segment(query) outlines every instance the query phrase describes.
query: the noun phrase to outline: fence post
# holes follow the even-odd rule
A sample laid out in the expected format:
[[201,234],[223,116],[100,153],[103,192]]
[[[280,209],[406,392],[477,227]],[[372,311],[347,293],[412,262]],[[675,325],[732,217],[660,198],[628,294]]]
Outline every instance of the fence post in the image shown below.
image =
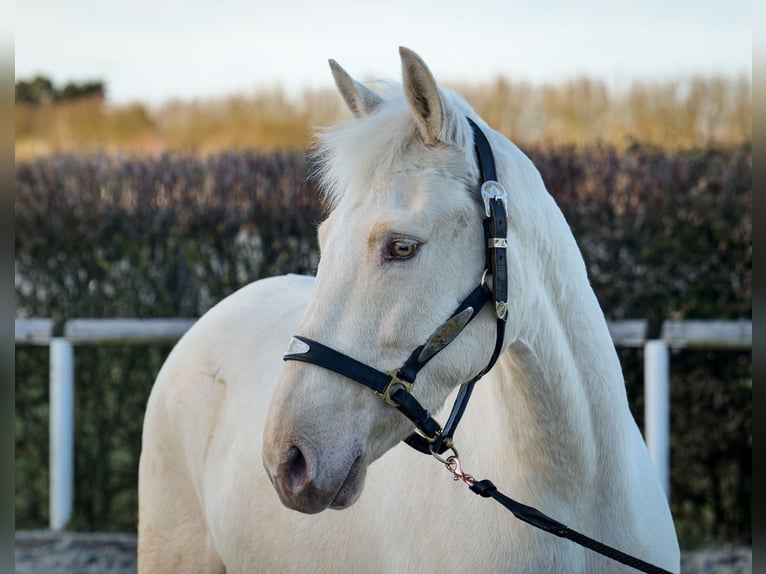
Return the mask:
[[670,493],[669,477],[670,453],[669,445],[670,437],[670,407],[669,384],[669,357],[668,348],[665,342],[661,340],[650,340],[645,344],[645,382],[645,436],[650,456],[656,466],[661,483],[669,499]]
[[74,459],[74,356],[72,343],[62,338],[51,338],[50,343],[50,490],[50,529],[59,530],[64,528],[70,519],[73,505]]

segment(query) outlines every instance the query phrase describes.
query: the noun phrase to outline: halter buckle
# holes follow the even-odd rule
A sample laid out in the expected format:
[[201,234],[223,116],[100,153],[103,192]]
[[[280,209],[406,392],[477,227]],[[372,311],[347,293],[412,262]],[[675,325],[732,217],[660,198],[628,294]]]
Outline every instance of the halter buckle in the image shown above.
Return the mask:
[[506,191],[502,184],[493,180],[488,180],[483,183],[481,187],[481,194],[485,209],[486,216],[491,218],[491,209],[490,202],[493,200],[498,200],[502,203],[507,216],[508,211],[507,204],[508,200],[508,196]]
[[374,391],[376,395],[390,405],[396,407],[400,405],[390,396],[396,387],[402,387],[406,392],[410,393],[414,385],[414,382],[408,382],[399,378],[399,373],[398,371],[386,373],[391,377],[383,392]]

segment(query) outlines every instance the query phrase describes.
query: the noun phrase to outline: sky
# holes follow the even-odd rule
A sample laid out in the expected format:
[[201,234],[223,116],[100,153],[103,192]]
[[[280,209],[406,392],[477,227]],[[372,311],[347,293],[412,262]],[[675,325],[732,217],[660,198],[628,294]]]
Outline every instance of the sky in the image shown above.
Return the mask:
[[358,80],[401,78],[398,45],[408,46],[422,56],[439,82],[484,82],[501,74],[514,82],[555,83],[586,75],[620,88],[635,80],[663,80],[701,74],[752,75],[752,4],[744,0],[504,0],[387,0],[378,2],[339,0],[132,0],[123,3],[106,0],[16,0],[15,41],[15,78],[25,79],[41,73],[56,82],[99,80],[106,82],[108,102],[119,104],[137,101],[153,105],[177,98],[186,100],[249,93],[279,84],[290,93],[333,85],[327,61],[333,57]]

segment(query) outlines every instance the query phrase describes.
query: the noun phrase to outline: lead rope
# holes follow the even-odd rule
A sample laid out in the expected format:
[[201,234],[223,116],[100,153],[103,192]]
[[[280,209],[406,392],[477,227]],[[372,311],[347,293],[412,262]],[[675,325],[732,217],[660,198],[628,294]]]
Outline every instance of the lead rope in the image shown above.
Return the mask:
[[471,491],[485,498],[492,498],[506,508],[518,519],[537,528],[573,542],[606,557],[643,572],[650,574],[674,574],[669,571],[656,566],[595,540],[564,525],[532,507],[523,504],[501,493],[490,480],[483,480],[477,481],[474,477],[463,470],[457,451],[454,447],[450,447],[454,454],[445,459],[435,452],[430,453],[452,474],[454,481],[463,481]]

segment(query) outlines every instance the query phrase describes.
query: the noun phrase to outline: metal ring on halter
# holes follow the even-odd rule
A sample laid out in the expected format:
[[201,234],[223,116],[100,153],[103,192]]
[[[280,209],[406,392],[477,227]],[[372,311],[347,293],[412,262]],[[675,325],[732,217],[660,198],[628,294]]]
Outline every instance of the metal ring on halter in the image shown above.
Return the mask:
[[434,451],[432,446],[429,447],[431,455],[437,460],[441,463],[448,467],[452,465],[450,459],[459,457],[459,454],[451,440],[450,439],[449,444],[445,445],[447,449],[452,451],[453,455],[449,457],[444,458]]

